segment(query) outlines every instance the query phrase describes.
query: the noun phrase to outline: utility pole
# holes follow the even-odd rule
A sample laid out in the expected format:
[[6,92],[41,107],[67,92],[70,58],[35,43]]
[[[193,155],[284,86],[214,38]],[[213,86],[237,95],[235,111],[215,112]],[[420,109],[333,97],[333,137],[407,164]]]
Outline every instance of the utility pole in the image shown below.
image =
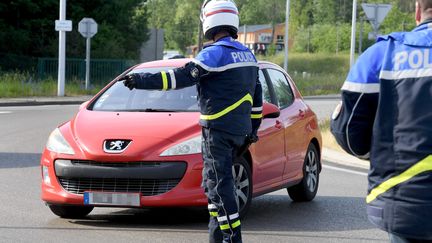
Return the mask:
[[339,31],[340,25],[338,21],[336,24],[336,56],[339,52]]
[[353,0],[352,19],[352,25],[351,36],[351,40],[350,59],[350,67],[354,65],[355,57],[354,58],[355,52],[356,34],[356,27],[357,9],[357,0]]
[[244,25],[243,32],[244,36],[243,37],[243,42],[245,43],[243,43],[246,47],[247,35],[246,37],[247,33],[247,28],[245,23]]
[[285,35],[284,40],[285,50],[284,69],[284,70],[288,72],[288,57],[289,51],[288,53],[289,47],[289,25],[290,7],[290,0],[287,0],[286,3],[286,11],[285,30]]
[[359,55],[362,54],[362,43],[363,37],[364,25],[363,27],[364,22],[364,18],[362,17],[360,17],[360,25],[359,40],[359,44],[358,51]]

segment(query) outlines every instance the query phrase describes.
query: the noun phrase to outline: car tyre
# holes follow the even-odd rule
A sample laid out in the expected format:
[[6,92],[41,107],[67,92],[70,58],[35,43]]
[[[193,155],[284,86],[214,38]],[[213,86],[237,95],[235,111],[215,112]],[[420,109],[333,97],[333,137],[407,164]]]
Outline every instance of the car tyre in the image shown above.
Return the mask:
[[241,218],[245,216],[250,206],[252,199],[252,176],[251,169],[247,161],[244,157],[237,157],[234,162],[232,169],[237,204],[239,208],[239,214]]
[[300,183],[294,186],[287,188],[289,196],[293,201],[297,202],[301,202],[310,201],[314,199],[316,195],[318,189],[319,179],[319,174],[320,158],[317,150],[315,144],[310,144],[306,153],[303,166],[303,178]]
[[86,217],[93,209],[95,207],[87,206],[74,206],[54,205],[49,205],[50,210],[56,215],[62,218],[64,218],[77,219]]

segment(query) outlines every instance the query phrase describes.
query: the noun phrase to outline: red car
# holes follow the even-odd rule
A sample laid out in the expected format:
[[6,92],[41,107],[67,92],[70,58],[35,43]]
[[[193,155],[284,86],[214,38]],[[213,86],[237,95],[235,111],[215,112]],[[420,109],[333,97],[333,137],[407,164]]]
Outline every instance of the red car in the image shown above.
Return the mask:
[[[80,106],[79,111],[73,119],[61,125],[51,133],[41,159],[42,183],[42,198],[56,215],[67,218],[77,218],[86,216],[96,206],[130,207],[207,206],[207,200],[201,185],[203,163],[201,153],[201,129],[199,125],[199,112],[196,87],[167,91],[130,90],[117,81],[122,75],[110,83],[93,98]],[[289,196],[295,201],[311,201],[317,193],[321,163],[321,137],[316,116],[303,100],[294,83],[287,73],[278,66],[268,62],[260,62],[259,76],[263,89],[264,104],[263,109],[264,118],[259,131],[259,141],[234,162],[233,171],[241,216],[245,214],[253,197],[283,188],[287,188]],[[136,66],[125,72],[156,72],[182,66],[191,59],[177,59],[144,63]]]

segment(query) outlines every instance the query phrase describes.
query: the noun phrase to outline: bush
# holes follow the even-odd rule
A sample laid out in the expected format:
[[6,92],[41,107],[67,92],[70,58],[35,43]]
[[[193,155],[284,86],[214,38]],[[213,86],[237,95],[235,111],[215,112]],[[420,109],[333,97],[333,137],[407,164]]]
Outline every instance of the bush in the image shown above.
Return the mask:
[[[294,44],[294,52],[306,52],[321,53],[319,52],[332,53],[347,52],[350,50],[351,42],[351,24],[338,24],[334,25],[328,24],[316,24],[310,27],[300,28],[296,33],[296,38]],[[375,42],[368,39],[368,33],[372,31],[370,24],[364,21],[363,26],[363,36],[362,49],[364,50]],[[357,26],[357,41],[356,45],[358,48],[358,43],[360,27],[360,23]]]

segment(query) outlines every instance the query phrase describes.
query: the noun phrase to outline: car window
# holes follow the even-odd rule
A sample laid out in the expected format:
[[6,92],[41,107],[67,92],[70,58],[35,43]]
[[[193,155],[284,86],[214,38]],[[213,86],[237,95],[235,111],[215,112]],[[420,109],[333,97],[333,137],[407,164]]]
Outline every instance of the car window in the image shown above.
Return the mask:
[[[166,91],[152,90],[140,90],[136,89],[130,90],[122,84],[124,82],[117,82],[107,89],[93,104],[93,110],[100,111],[143,111],[158,110],[181,111],[199,111],[197,99],[197,91],[195,86],[188,87],[183,89]],[[164,67],[166,68],[151,68],[136,70],[134,70],[130,73],[138,73],[142,72],[155,73],[165,70],[166,71],[173,68]]]
[[259,70],[259,80],[261,84],[262,88],[262,91],[263,101],[270,103],[272,103],[271,98],[270,92],[265,78],[264,74],[262,70]]
[[277,70],[273,69],[267,69],[267,71],[274,89],[278,103],[279,108],[283,109],[289,106],[293,103],[294,100],[294,96],[290,86],[286,77],[283,73]]

